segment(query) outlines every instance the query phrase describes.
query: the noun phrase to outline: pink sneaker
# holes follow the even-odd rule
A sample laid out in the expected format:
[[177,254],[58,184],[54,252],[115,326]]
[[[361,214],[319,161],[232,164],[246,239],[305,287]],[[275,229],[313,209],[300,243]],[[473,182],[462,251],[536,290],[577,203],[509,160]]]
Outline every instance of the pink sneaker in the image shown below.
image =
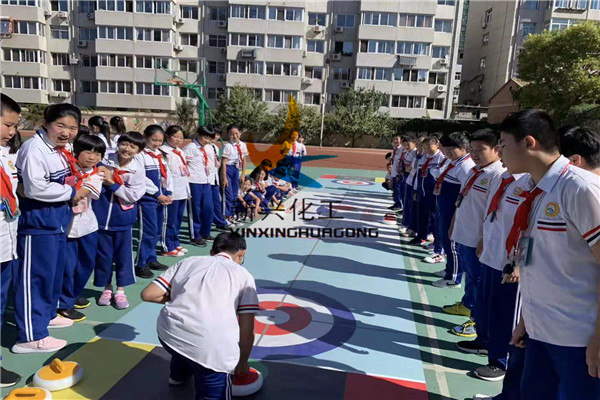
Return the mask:
[[116,308],[120,310],[128,308],[129,306],[126,295],[124,293],[117,292],[114,296],[115,304]]
[[180,246],[175,249],[184,254],[186,254],[188,253],[188,249],[184,248]]
[[12,347],[12,352],[17,354],[38,353],[49,353],[57,351],[61,349],[66,346],[67,342],[66,340],[58,339],[48,336],[40,340],[34,341],[29,342],[17,343]]
[[49,322],[48,328],[50,329],[63,328],[72,326],[74,322],[72,319],[67,318],[60,316],[62,315],[57,315],[56,317]]
[[108,306],[111,304],[112,294],[113,294],[112,290],[106,289],[108,290],[104,290],[101,296],[97,301],[98,306]]

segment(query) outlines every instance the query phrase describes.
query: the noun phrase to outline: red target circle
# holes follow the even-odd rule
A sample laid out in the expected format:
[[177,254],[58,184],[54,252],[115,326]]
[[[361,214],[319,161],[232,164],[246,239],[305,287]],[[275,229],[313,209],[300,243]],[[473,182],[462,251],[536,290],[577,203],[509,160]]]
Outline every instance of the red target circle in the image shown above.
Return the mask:
[[288,315],[289,319],[283,323],[265,324],[255,319],[255,324],[254,329],[256,334],[277,335],[284,335],[302,330],[310,324],[312,320],[311,314],[306,309],[302,308],[297,305],[289,303],[282,303],[275,301],[264,301],[259,304],[260,309],[264,311],[275,310],[282,312]]
[[347,179],[342,180],[336,179],[331,182],[342,185],[355,186],[368,186],[373,185],[373,182],[356,180],[345,180]]

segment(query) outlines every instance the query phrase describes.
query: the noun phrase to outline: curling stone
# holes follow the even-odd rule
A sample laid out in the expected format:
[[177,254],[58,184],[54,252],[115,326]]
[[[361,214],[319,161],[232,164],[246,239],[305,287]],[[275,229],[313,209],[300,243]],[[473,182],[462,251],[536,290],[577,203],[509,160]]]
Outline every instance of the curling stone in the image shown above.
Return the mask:
[[232,395],[238,397],[248,396],[255,393],[260,390],[263,384],[263,378],[261,373],[257,370],[253,368],[250,368],[249,373],[242,377],[234,376],[232,384]]
[[56,357],[50,364],[37,371],[33,379],[33,385],[51,391],[59,391],[74,386],[82,379],[84,372],[78,363],[70,361],[62,361]]
[[7,397],[4,398],[4,400],[52,400],[52,394],[47,390],[42,388],[36,387],[25,387],[12,390]]

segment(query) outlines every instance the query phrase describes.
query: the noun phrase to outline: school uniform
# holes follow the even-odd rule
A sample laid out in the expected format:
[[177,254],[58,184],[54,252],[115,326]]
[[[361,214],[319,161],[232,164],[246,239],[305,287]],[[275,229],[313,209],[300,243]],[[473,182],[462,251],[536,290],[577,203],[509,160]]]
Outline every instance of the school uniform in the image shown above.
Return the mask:
[[189,184],[190,171],[187,165],[186,157],[182,150],[171,146],[165,142],[160,148],[166,155],[167,164],[172,178],[172,185],[173,189],[172,196],[173,202],[167,208],[167,217],[163,222],[163,227],[161,230],[162,242],[166,243],[166,249],[170,252],[180,247],[179,234],[183,219],[184,212],[188,201],[191,195]]
[[138,207],[137,202],[146,194],[146,176],[144,167],[137,158],[132,159],[124,168],[119,165],[117,153],[112,153],[104,165],[113,171],[113,179],[115,183],[111,186],[103,185],[99,199],[92,202],[92,207],[98,221],[98,248],[95,261],[94,286],[104,287],[110,284],[112,280],[113,262],[115,266],[116,284],[120,287],[129,286],[136,282],[134,270],[133,252],[132,229],[138,218]]
[[3,244],[0,247],[0,263],[1,267],[0,276],[1,281],[0,314],[0,325],[2,324],[4,311],[8,297],[8,291],[13,282],[19,266],[17,252],[17,233],[19,210],[18,199],[16,193],[18,181],[17,169],[15,165],[17,154],[10,154],[8,146],[0,148],[0,181],[1,187],[0,194],[1,198],[0,211],[0,242]]
[[300,174],[302,163],[302,159],[306,154],[306,146],[302,143],[294,141],[286,156],[293,170],[291,182],[294,189],[297,189],[300,178]]
[[517,238],[530,238],[530,250],[525,257],[512,258],[528,258],[529,263],[516,260],[521,266],[519,271],[522,297],[522,313],[528,335],[521,389],[523,398],[600,399],[600,380],[589,376],[585,356],[586,348],[595,332],[596,316],[598,305],[598,282],[600,278],[600,269],[590,247],[596,245],[600,239],[600,177],[591,173],[570,165],[568,159],[561,155],[535,187],[532,180],[528,180],[524,189],[530,192],[529,201],[521,199],[519,207],[528,215],[528,228],[519,234],[517,217],[507,240],[507,250],[518,247]]
[[400,189],[404,192],[403,201],[403,206],[402,225],[408,228],[412,219],[413,213],[413,195],[412,182],[417,171],[412,170],[406,175],[406,167],[411,166],[417,157],[418,151],[415,149],[405,153],[402,163],[398,162],[398,174],[403,176],[403,189]]
[[103,176],[98,175],[96,167],[83,170],[77,165],[71,165],[72,172],[77,180],[73,183],[76,188],[85,188],[90,192],[88,196],[73,206],[73,218],[68,229],[63,283],[58,305],[58,309],[63,310],[73,309],[77,298],[84,288],[91,275],[94,268],[98,243],[98,224],[92,208],[92,200],[98,200],[102,188]]
[[161,228],[165,229],[163,223],[167,216],[167,208],[162,205],[158,202],[159,195],[172,196],[172,179],[171,174],[163,155],[158,149],[154,151],[147,148],[135,158],[144,166],[146,177],[146,192],[138,202],[138,209],[140,225],[139,230],[138,250],[135,262],[136,268],[140,269],[151,263],[157,262],[156,249],[156,244],[160,241],[161,248],[162,252],[168,252],[166,244],[162,239],[163,237]]
[[107,160],[109,155],[116,153],[117,149],[117,141],[118,137],[115,137],[115,139],[109,139],[107,140],[105,136],[103,134],[99,133],[98,134],[94,133],[89,133],[92,135],[100,138],[104,143],[106,147],[105,155],[104,156],[102,161],[106,161]]
[[[241,141],[238,143],[229,142],[224,145],[223,150],[222,157],[227,159],[225,167],[226,169],[226,176],[228,181],[228,185],[225,189],[226,203],[226,210],[225,215],[228,217],[233,216],[235,208],[235,203],[237,199],[236,195],[239,188],[240,171],[239,169],[243,167],[243,160],[248,154],[247,148],[244,142]],[[242,171],[242,175],[246,172]]]
[[405,155],[404,149],[400,146],[393,148],[391,160],[392,168],[391,173],[391,177],[392,187],[391,187],[393,198],[395,208],[402,208],[403,204],[403,199],[404,177],[401,171],[402,169],[400,164],[402,163]]
[[220,172],[221,160],[218,147],[212,143],[209,147],[213,153],[215,161],[211,166],[214,174],[214,180],[211,184],[211,189],[212,193],[214,210],[213,215],[213,222],[217,227],[222,228],[228,225],[224,217],[224,194],[221,190],[220,177]]
[[442,247],[436,231],[436,199],[433,194],[433,190],[435,185],[435,180],[430,172],[433,168],[437,168],[444,158],[441,152],[437,151],[434,155],[425,155],[418,161],[415,179],[416,185],[416,208],[417,215],[416,222],[418,238],[425,241],[429,233],[434,233],[436,238],[434,245],[434,251],[437,255],[442,253]]
[[216,169],[210,167],[215,165],[214,153],[209,145],[201,146],[197,140],[193,140],[191,143],[185,146],[184,151],[190,172],[190,182],[191,198],[189,202],[188,215],[190,219],[190,236],[192,240],[200,238],[207,238],[210,234],[214,211],[213,197],[211,185],[215,180]]
[[49,139],[45,130],[41,129],[20,148],[16,163],[19,180],[23,185],[24,196],[19,198],[19,206],[21,213],[18,224],[17,253],[22,264],[15,277],[15,315],[17,326],[17,342],[28,342],[42,339],[48,336],[47,323],[57,315],[56,307],[62,288],[66,242],[66,233],[72,217],[70,201],[75,195],[76,189],[66,184],[65,180],[71,173],[66,157]]
[[455,242],[451,240],[448,232],[450,228],[456,207],[456,201],[459,196],[462,185],[466,180],[468,173],[475,165],[468,154],[457,160],[446,162],[447,166],[438,178],[435,185],[433,193],[437,196],[437,207],[439,211],[440,223],[439,231],[441,235],[443,249],[447,256],[445,280],[450,280],[458,284],[461,283],[462,275],[459,262],[459,255],[456,248]]

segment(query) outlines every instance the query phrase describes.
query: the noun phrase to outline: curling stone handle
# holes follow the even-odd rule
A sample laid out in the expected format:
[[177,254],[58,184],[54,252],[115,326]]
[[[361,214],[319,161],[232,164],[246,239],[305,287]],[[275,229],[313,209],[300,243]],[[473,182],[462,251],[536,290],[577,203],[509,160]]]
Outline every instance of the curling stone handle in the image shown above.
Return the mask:
[[57,358],[56,358],[51,362],[50,367],[55,373],[60,373],[64,371],[65,370],[65,366],[61,360]]

